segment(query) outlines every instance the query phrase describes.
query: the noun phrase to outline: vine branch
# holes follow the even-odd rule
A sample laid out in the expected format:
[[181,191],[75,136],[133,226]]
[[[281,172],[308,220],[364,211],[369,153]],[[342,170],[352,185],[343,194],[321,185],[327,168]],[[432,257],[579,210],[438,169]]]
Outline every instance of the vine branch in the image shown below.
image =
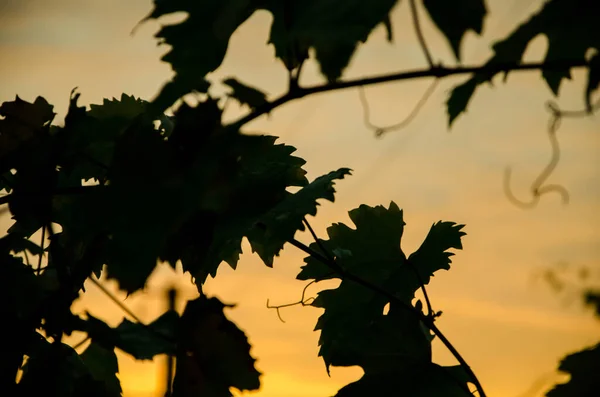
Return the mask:
[[440,340],[456,359],[464,369],[477,389],[478,393],[480,397],[487,397],[481,384],[475,374],[465,360],[438,327],[434,324],[434,319],[426,315],[407,304],[388,291],[379,286],[361,278],[350,272],[346,271],[338,264],[334,261],[330,261],[325,257],[299,241],[291,238],[288,242],[337,272],[341,277],[355,282],[360,285],[377,293],[403,308],[419,318]]
[[231,123],[227,127],[237,129],[266,113],[293,100],[299,99],[309,95],[357,87],[411,79],[430,77],[443,78],[451,76],[469,74],[493,74],[501,72],[536,70],[562,70],[566,68],[583,67],[589,67],[589,62],[585,60],[559,60],[543,62],[523,63],[516,62],[487,64],[477,66],[461,66],[453,67],[435,66],[425,69],[399,72],[343,81],[300,87],[260,106],[246,115]]
[[290,307],[299,305],[304,306],[308,305],[316,298],[310,297],[306,300],[305,297],[306,291],[309,286],[316,282],[316,279],[306,284],[302,291],[301,297],[299,301],[285,304],[277,305],[269,305],[269,299],[267,299],[266,306],[267,308],[276,310],[279,319],[282,323],[286,323],[281,316],[280,311],[281,308]]

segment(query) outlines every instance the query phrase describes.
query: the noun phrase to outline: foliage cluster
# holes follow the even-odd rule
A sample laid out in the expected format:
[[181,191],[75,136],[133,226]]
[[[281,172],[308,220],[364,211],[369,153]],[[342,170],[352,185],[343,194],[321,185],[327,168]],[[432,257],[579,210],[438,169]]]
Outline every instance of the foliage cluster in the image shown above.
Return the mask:
[[[8,205],[14,223],[0,242],[0,273],[5,284],[0,297],[10,348],[0,359],[0,387],[7,395],[88,396],[121,396],[115,348],[143,361],[162,353],[175,356],[178,364],[171,394],[175,396],[231,396],[230,389],[258,390],[260,381],[245,334],[224,316],[225,304],[202,293],[202,284],[224,261],[235,269],[244,237],[267,266],[273,266],[273,260],[288,242],[308,253],[298,280],[342,279],[338,288],[321,291],[312,305],[325,310],[315,326],[320,332],[320,354],[328,367],[358,365],[364,369],[364,377],[337,392],[340,397],[403,393],[421,396],[468,396],[473,384],[482,397],[486,395],[470,367],[436,326],[430,302],[415,301],[415,291],[425,288],[436,271],[450,268],[451,249],[461,249],[462,225],[444,221],[434,223],[420,248],[407,257],[399,246],[405,224],[402,211],[393,201],[389,206],[361,206],[349,212],[354,227],[337,223],[328,228],[328,237],[306,246],[294,239],[296,232],[310,227],[305,216],[316,215],[319,200],[334,201],[334,184],[352,173],[344,167],[309,181],[294,147],[277,142],[277,137],[242,133],[241,128],[248,122],[293,99],[320,92],[411,78],[471,74],[470,78],[452,91],[447,104],[450,124],[463,112],[477,87],[504,71],[538,69],[555,94],[573,67],[585,67],[589,77],[583,94],[589,111],[593,110],[590,97],[600,82],[600,55],[589,56],[589,49],[600,50],[600,36],[594,22],[600,13],[595,0],[553,0],[493,47],[495,55],[482,67],[449,67],[431,63],[427,70],[349,81],[340,79],[355,52],[377,26],[384,25],[392,42],[393,30],[389,15],[398,0],[289,0],[157,0],[146,20],[181,11],[189,15],[184,21],[162,27],[155,36],[171,48],[162,59],[172,65],[175,75],[150,102],[126,94],[87,108],[78,104],[79,94],[73,91],[64,125],[54,125],[54,108],[41,96],[31,103],[18,98],[0,105],[0,190],[6,191],[0,203]],[[104,274],[129,294],[142,290],[158,261],[182,265],[198,287],[199,297],[189,302],[182,316],[170,310],[148,325],[125,320],[115,328],[92,316],[75,316],[70,307],[83,291],[84,282]],[[223,124],[221,100],[208,95],[207,74],[220,67],[232,33],[257,10],[267,10],[274,17],[268,42],[291,76],[288,93],[273,100],[259,90],[232,78],[222,82],[232,89],[229,96],[250,108],[248,115],[233,123]],[[487,9],[483,0],[425,0],[419,2],[445,37],[459,63],[463,36],[468,30],[481,34]],[[526,45],[540,33],[550,40],[546,61],[538,64],[520,63]],[[431,341],[437,336],[456,357],[460,365],[445,368],[431,361]],[[328,83],[311,87],[300,86],[299,78],[304,62],[315,60]],[[85,332],[92,341],[81,354],[61,340],[75,331]],[[204,94],[196,106],[178,100],[189,93]],[[566,360],[561,369],[576,371],[577,356]],[[416,1],[409,1],[418,30]],[[41,243],[32,242],[32,236],[41,230]],[[424,53],[431,58],[423,40]]]

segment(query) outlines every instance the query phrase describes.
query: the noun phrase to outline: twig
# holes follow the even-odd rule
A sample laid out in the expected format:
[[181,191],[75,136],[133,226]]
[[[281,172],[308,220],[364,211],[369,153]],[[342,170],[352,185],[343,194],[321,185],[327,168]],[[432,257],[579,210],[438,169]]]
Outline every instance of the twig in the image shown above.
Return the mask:
[[430,67],[434,66],[430,51],[427,46],[421,29],[420,24],[417,7],[416,6],[415,0],[410,0],[410,6],[412,19],[418,41],[422,49],[426,59]]
[[392,294],[379,286],[361,278],[349,272],[342,269],[337,263],[329,261],[327,258],[295,239],[288,240],[288,242],[337,272],[343,278],[356,282],[356,283],[377,293],[417,316],[440,340],[456,359],[464,369],[477,389],[480,397],[485,397],[486,395],[481,384],[475,374],[465,360],[451,343],[434,323],[434,319],[425,315],[420,311],[402,301]]
[[283,319],[280,314],[280,309],[282,308],[295,306],[299,305],[304,306],[308,305],[316,298],[310,297],[306,300],[305,297],[306,291],[309,286],[316,282],[318,280],[314,280],[310,282],[303,288],[301,297],[299,301],[280,305],[269,305],[269,300],[267,298],[266,307],[270,309],[276,309],[277,315],[279,319],[282,323],[286,323]]
[[363,86],[359,86],[359,96],[363,109],[363,118],[365,126],[375,132],[375,136],[379,138],[388,132],[401,130],[410,124],[413,120],[420,112],[435,90],[438,84],[439,80],[436,78],[424,93],[411,111],[402,121],[391,125],[382,127],[372,124],[370,114],[370,109]]
[[334,257],[330,255],[327,250],[322,243],[323,242],[319,239],[314,230],[309,223],[305,217],[303,220],[304,223],[307,227],[315,242],[318,246],[322,252],[329,261],[334,261]]
[[467,74],[493,74],[501,72],[536,70],[562,70],[566,68],[581,67],[589,67],[589,62],[585,60],[559,60],[554,61],[527,63],[517,63],[519,62],[485,64],[481,66],[464,66],[450,67],[436,66],[426,69],[408,71],[343,81],[305,87],[300,87],[293,92],[289,92],[275,99],[260,106],[246,115],[231,123],[227,127],[237,129],[266,113],[293,100],[299,99],[308,95],[382,83],[429,77],[445,78],[451,76]]
[[143,324],[142,320],[126,306],[118,299],[105,287],[97,280],[92,276],[88,279],[96,286],[111,300],[118,306],[127,314],[138,323]]

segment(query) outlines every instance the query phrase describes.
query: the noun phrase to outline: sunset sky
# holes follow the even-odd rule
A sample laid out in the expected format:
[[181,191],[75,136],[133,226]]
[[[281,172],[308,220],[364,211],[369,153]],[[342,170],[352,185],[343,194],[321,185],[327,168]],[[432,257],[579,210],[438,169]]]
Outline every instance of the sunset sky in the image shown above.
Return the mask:
[[[543,270],[563,264],[600,270],[600,116],[564,120],[558,134],[563,156],[549,183],[563,184],[570,194],[570,204],[563,206],[558,195],[543,196],[535,209],[525,211],[510,204],[502,190],[504,168],[512,166],[514,195],[527,201],[530,184],[549,160],[550,148],[546,133],[549,115],[543,104],[553,96],[537,72],[514,72],[503,85],[501,78],[477,91],[467,112],[448,131],[445,104],[449,89],[465,77],[445,78],[415,120],[406,128],[377,138],[363,124],[362,109],[357,89],[322,94],[292,102],[249,124],[245,130],[281,136],[281,141],[297,147],[297,155],[306,159],[309,180],[342,166],[354,169],[353,175],[337,183],[336,203],[323,202],[312,223],[320,237],[331,222],[350,222],[346,212],[363,203],[371,205],[397,203],[404,211],[406,226],[402,246],[407,254],[416,250],[434,221],[447,220],[465,224],[464,250],[456,253],[451,271],[438,274],[428,287],[435,309],[444,311],[437,323],[475,371],[490,397],[536,397],[544,386],[552,383],[559,357],[598,341],[600,325],[572,294],[557,294],[539,277]],[[126,93],[150,100],[173,73],[159,58],[168,48],[158,47],[153,36],[160,23],[148,22],[130,36],[131,29],[151,10],[151,0],[0,0],[0,102],[13,101],[16,95],[31,102],[40,94],[55,106],[57,124],[63,122],[72,88],[82,93],[80,104],[96,103]],[[226,313],[248,336],[262,376],[262,390],[244,394],[259,397],[327,397],[362,374],[360,368],[334,368],[329,378],[317,349],[318,332],[312,332],[321,310],[305,306],[282,310],[283,324],[265,304],[298,301],[304,283],[295,280],[304,254],[288,245],[271,270],[263,265],[247,244],[237,271],[223,264],[216,279],[207,281],[206,291],[238,306]],[[235,32],[222,67],[209,76],[216,94],[224,91],[219,81],[230,75],[264,90],[272,98],[285,91],[287,74],[267,42],[271,16],[265,12],[256,14]],[[392,14],[395,37],[393,45],[386,42],[384,29],[378,28],[359,50],[345,76],[349,78],[428,66],[412,31],[407,1],[401,1]],[[489,43],[505,35],[540,6],[541,0],[490,0],[483,38],[470,33],[463,42],[464,64],[480,64],[490,56]],[[432,81],[417,80],[366,87],[373,124],[387,125],[403,120]],[[146,292],[129,297],[124,303],[148,322],[165,309],[164,289],[176,283],[187,300],[196,296],[188,277],[161,265],[152,277]],[[152,397],[162,395],[163,363],[140,363],[120,354],[120,376],[126,397]],[[116,326],[124,313],[91,284],[86,295],[73,306],[77,312],[88,311]],[[585,74],[577,70],[572,81],[563,84],[558,104],[564,109],[582,109]],[[423,21],[424,32],[435,58],[450,66],[454,62],[447,42],[428,20]],[[540,36],[527,48],[526,61],[542,60],[548,43]],[[301,84],[322,83],[315,62],[305,66]],[[434,357],[442,364],[455,363],[440,343],[435,343]],[[248,111],[228,106],[227,120]],[[5,214],[0,220],[2,233],[12,224]],[[309,244],[310,237],[301,233],[297,238]],[[314,296],[318,285],[308,290]],[[104,284],[115,291],[112,281]]]

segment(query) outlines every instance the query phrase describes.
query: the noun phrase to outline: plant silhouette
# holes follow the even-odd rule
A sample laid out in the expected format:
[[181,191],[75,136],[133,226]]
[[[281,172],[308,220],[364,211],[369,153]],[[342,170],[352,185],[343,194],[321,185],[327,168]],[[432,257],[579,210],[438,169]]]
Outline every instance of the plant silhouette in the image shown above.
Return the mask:
[[[182,11],[188,15],[183,21],[161,27],[155,38],[171,47],[162,59],[170,64],[175,74],[150,101],[127,94],[86,107],[78,104],[80,94],[74,89],[63,126],[54,125],[55,109],[42,96],[29,103],[17,97],[0,105],[0,196],[0,205],[7,205],[14,223],[0,241],[0,274],[6,285],[0,291],[9,350],[0,357],[0,387],[4,395],[87,396],[112,397],[121,395],[115,348],[143,361],[164,354],[177,357],[172,396],[232,396],[230,389],[257,390],[261,383],[245,334],[224,315],[225,304],[204,294],[202,287],[208,276],[215,277],[223,261],[235,269],[245,237],[267,267],[288,243],[308,254],[298,279],[319,281],[336,278],[342,280],[339,288],[321,291],[310,305],[325,309],[316,326],[320,333],[320,353],[327,366],[361,365],[365,376],[339,390],[337,397],[374,395],[453,396],[487,395],[474,372],[439,328],[426,289],[434,272],[450,269],[452,250],[462,249],[463,226],[446,220],[434,223],[421,247],[407,258],[399,246],[405,224],[402,210],[393,202],[387,207],[362,205],[348,212],[355,228],[338,223],[329,227],[327,240],[315,236],[305,216],[316,215],[320,200],[335,201],[335,185],[351,175],[351,169],[339,168],[310,181],[306,178],[305,161],[275,136],[244,134],[244,125],[286,103],[308,95],[407,79],[468,75],[468,80],[454,88],[446,103],[449,127],[466,109],[478,86],[498,75],[537,69],[556,96],[573,68],[584,68],[589,75],[580,102],[588,114],[595,110],[592,99],[600,83],[600,35],[596,25],[600,3],[593,0],[548,0],[534,16],[493,45],[494,54],[484,65],[461,65],[461,43],[468,30],[481,35],[488,10],[484,0],[410,0],[411,11],[420,46],[429,62],[429,68],[350,80],[342,78],[353,56],[377,26],[385,26],[389,42],[394,38],[389,14],[400,0],[317,0],[154,0],[154,8],[142,22]],[[129,295],[142,289],[159,261],[182,265],[197,287],[200,297],[189,302],[182,316],[171,309],[149,324],[125,320],[115,328],[88,314],[82,317],[71,313],[71,304],[83,292],[84,282],[104,274]],[[208,95],[208,74],[222,65],[232,33],[258,10],[270,12],[272,20],[268,43],[289,74],[289,92],[273,99],[255,87],[232,76],[222,82],[233,90],[227,96],[250,108],[247,114],[226,125],[218,99]],[[549,392],[548,397],[598,395],[593,369],[599,358],[597,347],[566,357],[559,369],[572,373],[572,381]],[[417,6],[423,8],[449,44],[459,66],[435,64],[420,27]],[[549,49],[544,62],[523,63],[521,58],[528,43],[541,33],[549,38]],[[431,342],[437,337],[459,362],[457,366],[441,366],[432,361]],[[316,61],[327,83],[303,87],[299,81],[304,63]],[[61,340],[75,331],[84,332],[92,343],[81,353]],[[295,239],[296,233],[308,227],[316,240],[308,247]],[[189,93],[205,94],[194,107],[179,100]],[[419,288],[424,293],[426,309],[413,296]],[[42,230],[42,243],[32,242],[32,235]],[[37,263],[30,264],[28,255],[38,256]]]

